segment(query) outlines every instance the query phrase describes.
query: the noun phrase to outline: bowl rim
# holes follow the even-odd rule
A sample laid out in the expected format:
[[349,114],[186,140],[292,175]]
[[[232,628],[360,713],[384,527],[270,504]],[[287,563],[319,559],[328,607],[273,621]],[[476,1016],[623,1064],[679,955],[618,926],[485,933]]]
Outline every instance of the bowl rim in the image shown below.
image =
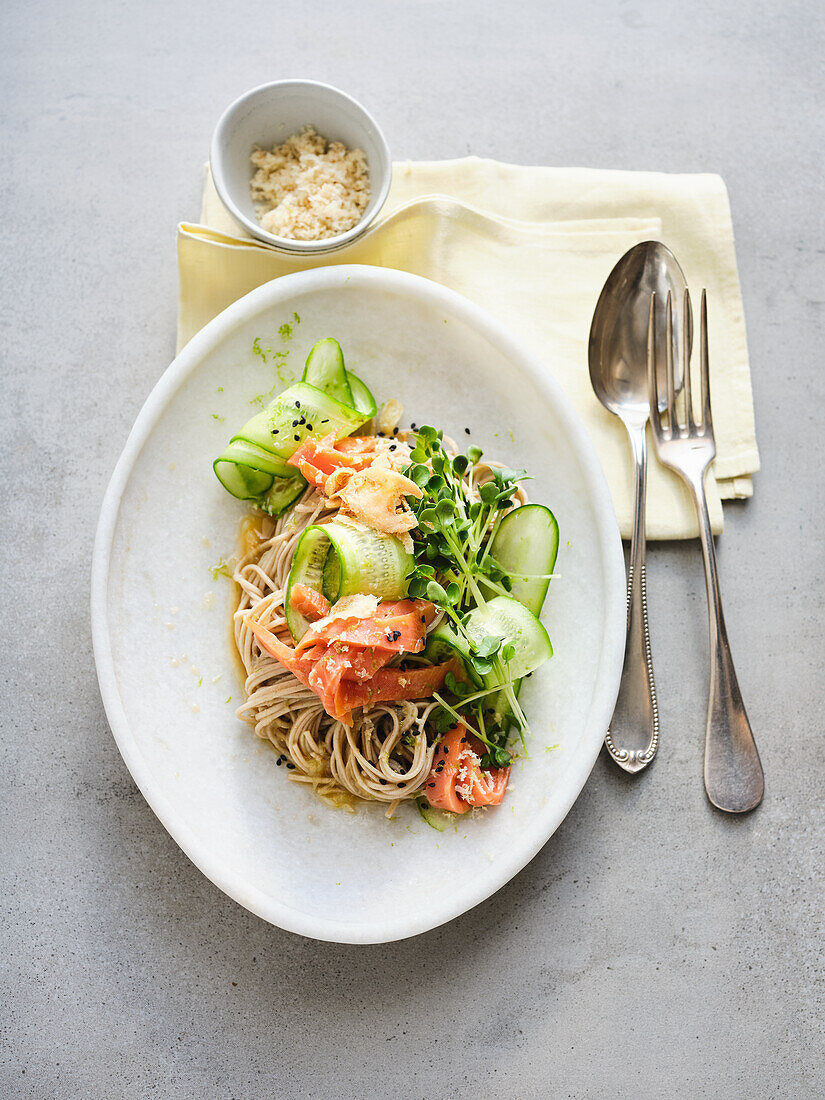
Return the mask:
[[[335,251],[356,239],[370,226],[385,204],[392,180],[392,162],[389,148],[383,132],[373,116],[361,103],[339,88],[323,82],[304,79],[283,79],[262,84],[250,89],[234,100],[221,114],[212,135],[209,162],[215,188],[221,200],[235,219],[239,221],[254,238],[280,250],[294,254],[315,255]],[[350,229],[343,233],[316,241],[302,241],[277,236],[265,230],[256,222],[246,216],[235,201],[224,174],[225,132],[234,114],[241,106],[269,89],[294,87],[320,89],[322,94],[345,100],[364,116],[367,126],[371,126],[386,162],[386,168],[377,191],[372,191],[371,198],[377,196],[373,210],[367,213]],[[373,184],[373,166],[369,165],[371,188]]]
[[[604,474],[586,430],[565,394],[535,354],[526,350],[499,322],[458,293],[417,275],[386,268],[358,265],[333,265],[285,275],[261,285],[225,309],[194,336],[161,375],[137,416],[104,495],[95,536],[91,574],[91,621],[94,657],[106,715],[123,760],[152,810],[185,854],[218,887],[243,906],[273,925],[310,938],[339,943],[363,944],[391,942],[424,933],[464,914],[503,887],[538,853],[561,824],[581,792],[599,754],[618,694],[624,653],[626,607],[624,559],[618,525]],[[319,290],[384,289],[442,308],[480,333],[498,351],[515,362],[554,405],[571,436],[589,489],[599,544],[606,597],[597,679],[579,742],[578,763],[569,774],[566,797],[537,811],[535,830],[507,857],[496,861],[488,875],[480,876],[462,893],[412,918],[403,913],[390,920],[352,921],[312,915],[285,904],[236,873],[231,865],[214,856],[195,830],[183,821],[155,781],[133,733],[119,692],[109,632],[108,601],[109,564],[121,503],[137,458],[171,399],[210,353],[236,329],[262,311],[298,294]]]

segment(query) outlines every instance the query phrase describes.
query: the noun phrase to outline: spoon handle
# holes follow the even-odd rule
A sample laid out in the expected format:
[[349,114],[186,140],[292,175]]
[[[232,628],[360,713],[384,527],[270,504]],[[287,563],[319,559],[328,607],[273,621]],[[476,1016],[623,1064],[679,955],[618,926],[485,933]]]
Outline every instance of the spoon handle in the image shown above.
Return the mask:
[[605,742],[608,753],[619,766],[631,773],[638,773],[653,760],[659,744],[659,720],[649,634],[645,573],[646,553],[645,517],[646,511],[646,469],[647,465],[646,422],[639,425],[627,425],[635,462],[635,506],[628,575],[626,647],[619,694]]

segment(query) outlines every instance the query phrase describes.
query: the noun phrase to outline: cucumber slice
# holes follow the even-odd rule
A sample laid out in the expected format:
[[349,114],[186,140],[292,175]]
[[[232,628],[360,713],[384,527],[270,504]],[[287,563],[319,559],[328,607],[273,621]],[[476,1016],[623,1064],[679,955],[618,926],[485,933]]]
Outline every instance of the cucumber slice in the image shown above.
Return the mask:
[[456,634],[449,622],[443,621],[438,627],[429,634],[424,651],[425,658],[432,664],[440,664],[456,656],[461,660],[466,674],[476,688],[481,688],[485,685],[483,679],[476,673],[469,660],[470,652],[465,640]]
[[322,589],[324,597],[331,603],[336,601],[341,587],[341,566],[338,554],[331,550],[327,554],[322,575]]
[[347,377],[353,396],[354,406],[363,417],[365,422],[375,416],[377,409],[376,401],[372,393],[362,380],[351,372],[347,372]]
[[[481,678],[470,661],[470,651],[465,640],[457,634],[449,623],[443,622],[429,635],[424,653],[431,663],[436,664],[455,656],[461,659],[467,676],[476,688],[492,688],[508,680],[518,680],[533,671],[552,655],[552,646],[546,631],[534,614],[517,601],[508,597],[496,597],[482,607],[476,607],[469,612],[464,624],[468,637],[480,641],[489,635],[496,635],[515,648],[514,655],[504,668],[504,677],[494,671]],[[504,715],[504,693],[498,693],[490,698],[490,709]]]
[[[532,612],[514,599],[498,597],[482,608],[475,608],[471,615],[474,630],[499,634],[516,649],[514,657],[502,668],[506,678],[514,681],[513,690],[517,698],[520,692],[524,677],[544,663],[552,654],[552,645],[543,626]],[[506,739],[515,720],[506,690],[502,690],[489,696],[485,708],[485,721],[491,733],[498,729],[504,733]],[[503,682],[502,676],[494,670],[484,678],[485,687],[493,687]]]
[[[414,560],[397,538],[381,536],[373,530],[360,530],[332,520],[329,524],[309,526],[303,533],[296,547],[287,583],[285,617],[293,638],[298,642],[309,626],[309,621],[292,607],[291,592],[294,583],[302,583],[324,594],[331,604],[349,594],[371,594],[382,600],[400,599],[407,595],[408,577],[414,567]],[[328,564],[330,558],[335,559],[335,565]]]
[[465,624],[466,631],[471,640],[481,640],[491,634],[504,638],[504,644],[512,645],[515,651],[512,658],[503,668],[503,675],[494,670],[484,677],[485,686],[492,687],[508,681],[520,679],[537,668],[552,656],[552,645],[544,627],[531,611],[515,599],[499,596],[482,606],[476,607],[468,614]]
[[241,500],[254,500],[266,493],[273,485],[274,477],[271,472],[264,471],[221,457],[213,462],[213,469],[218,479],[227,491],[235,498]]
[[[490,549],[491,556],[512,576],[511,596],[538,617],[542,609],[550,581],[540,575],[552,573],[557,557],[559,538],[558,524],[552,512],[543,506],[531,504],[519,507],[508,514],[500,525]],[[515,720],[506,692],[502,691],[491,696],[485,711],[485,720],[492,727],[502,728],[506,734]],[[518,680],[513,686],[518,698],[523,680]],[[539,574],[531,576],[519,576],[520,570],[522,574]]]
[[307,438],[319,439],[334,433],[338,439],[349,435],[364,423],[368,417],[352,407],[341,403],[317,388],[300,381],[282,392],[268,408],[270,437],[269,449],[278,457],[288,459]]
[[424,821],[430,826],[440,832],[445,831],[453,822],[455,816],[444,811],[434,808],[424,799],[416,799],[416,804],[420,814]]
[[251,444],[268,453],[272,454],[272,439],[270,425],[270,418],[269,407],[261,411],[244,424],[240,430],[232,438],[232,442],[240,440]]
[[326,338],[316,343],[311,349],[306,361],[302,381],[314,386],[339,402],[354,408],[353,396],[345,367],[343,352],[338,342],[332,338]]
[[234,439],[213,464],[214,472],[227,491],[237,499],[253,501],[258,507],[272,515],[278,515],[301,494],[306,486],[306,481],[297,471],[258,446],[243,439]]
[[260,446],[245,439],[235,437],[213,465],[226,462],[249,467],[255,470],[261,470],[285,478],[295,478],[297,470]]
[[275,477],[269,491],[262,497],[256,501],[257,506],[262,510],[273,516],[279,515],[296,500],[302,495],[307,486],[305,479],[299,475],[288,478]]
[[320,527],[312,526],[305,530],[297,543],[287,583],[285,605],[285,616],[287,625],[294,640],[299,641],[311,624],[309,620],[293,607],[291,596],[292,588],[295,583],[302,583],[318,592],[322,592],[322,579],[324,566],[330,547],[330,540],[319,535]]
[[552,573],[556,561],[559,541],[559,529],[555,516],[548,508],[537,504],[527,504],[512,510],[501,522],[490,547],[490,554],[512,578],[511,596],[537,616],[541,613],[549,584],[548,574]]

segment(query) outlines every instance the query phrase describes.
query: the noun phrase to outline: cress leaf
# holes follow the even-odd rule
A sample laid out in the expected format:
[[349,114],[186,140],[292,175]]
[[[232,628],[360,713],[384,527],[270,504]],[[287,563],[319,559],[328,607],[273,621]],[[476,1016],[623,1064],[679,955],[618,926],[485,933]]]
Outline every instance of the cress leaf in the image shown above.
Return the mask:
[[444,589],[436,580],[430,580],[426,587],[426,594],[428,599],[434,603],[444,606],[450,602]]
[[446,597],[451,606],[455,606],[458,602],[461,596],[461,591],[460,587],[456,582],[452,581],[446,586]]

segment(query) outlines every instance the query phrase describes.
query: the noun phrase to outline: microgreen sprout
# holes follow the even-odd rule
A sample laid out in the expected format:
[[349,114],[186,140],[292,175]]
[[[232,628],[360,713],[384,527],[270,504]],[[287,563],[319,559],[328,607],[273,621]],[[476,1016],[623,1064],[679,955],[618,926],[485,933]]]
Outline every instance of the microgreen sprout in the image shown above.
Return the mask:
[[[512,590],[512,578],[488,551],[503,517],[513,506],[518,483],[527,477],[523,470],[492,466],[477,470],[484,452],[473,443],[465,453],[451,457],[443,445],[443,433],[425,424],[418,429],[409,467],[404,472],[422,492],[421,499],[407,498],[419,524],[413,531],[415,567],[408,579],[410,597],[428,599],[443,611],[460,647],[467,672],[482,682],[492,676],[495,685],[479,692],[448,674],[443,693],[434,695],[439,707],[430,718],[437,733],[443,734],[459,720],[487,747],[484,767],[503,766],[512,758],[506,747],[511,721],[516,723],[523,742],[527,725],[506,667],[515,654],[515,647],[498,635],[482,629],[467,630],[468,613],[495,595],[506,595]],[[508,705],[507,718],[496,717],[503,709],[490,706],[503,697]]]

